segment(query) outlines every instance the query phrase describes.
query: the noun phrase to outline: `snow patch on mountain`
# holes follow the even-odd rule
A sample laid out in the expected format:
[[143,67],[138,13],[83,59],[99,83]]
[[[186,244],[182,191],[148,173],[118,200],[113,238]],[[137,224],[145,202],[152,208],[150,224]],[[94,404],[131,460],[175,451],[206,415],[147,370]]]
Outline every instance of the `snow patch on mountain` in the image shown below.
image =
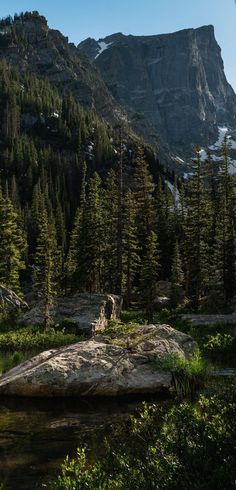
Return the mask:
[[216,150],[220,148],[223,142],[224,138],[227,134],[229,130],[227,127],[223,126],[224,127],[218,127],[218,131],[219,131],[218,135],[218,139],[213,145],[208,148],[211,150]]
[[168,187],[173,195],[175,202],[176,205],[178,205],[180,200],[180,196],[179,191],[170,181],[166,180],[165,181],[165,182]]
[[205,149],[202,148],[200,151],[200,153],[201,161],[205,161],[207,158],[207,154],[205,150]]
[[[218,129],[218,139],[214,144],[209,147],[209,150],[215,153],[211,153],[211,157],[212,161],[218,163],[222,160],[222,156],[220,154],[220,150],[225,137],[226,136],[228,141],[230,145],[230,149],[232,150],[236,150],[236,132],[232,130],[225,126],[219,126]],[[229,160],[230,161],[229,172],[232,174],[236,174],[236,160],[231,157]],[[201,147],[200,154],[202,163],[203,162],[207,159],[207,153],[205,149]]]
[[95,56],[95,60],[96,59],[106,50],[113,44],[112,42],[108,43],[106,43],[103,41],[99,41],[98,43],[99,47],[99,51],[97,55]]
[[230,139],[230,144],[232,149],[235,150],[236,150],[236,141],[232,139]]
[[184,161],[184,160],[177,156],[175,156],[174,159],[177,163],[182,164],[186,163]]
[[236,174],[236,160],[234,160],[230,159],[229,173],[230,172],[232,174]]

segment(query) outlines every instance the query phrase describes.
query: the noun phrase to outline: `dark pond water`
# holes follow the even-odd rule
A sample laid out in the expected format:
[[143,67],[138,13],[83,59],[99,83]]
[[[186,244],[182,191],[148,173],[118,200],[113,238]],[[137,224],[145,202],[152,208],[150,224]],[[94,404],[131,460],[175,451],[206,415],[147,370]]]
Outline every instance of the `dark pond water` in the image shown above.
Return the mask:
[[[0,483],[5,483],[5,488],[13,490],[27,490],[47,488],[47,482],[51,480],[58,470],[61,463],[66,455],[75,455],[77,447],[82,443],[86,443],[88,447],[95,455],[99,450],[101,438],[110,431],[112,425],[119,424],[124,421],[141,406],[143,400],[97,400],[93,399],[87,400],[72,399],[64,400],[40,400],[8,398],[0,399]],[[161,403],[161,400],[156,400],[156,403]]]
[[[143,399],[120,398],[112,400],[104,399],[58,399],[46,400],[40,399],[6,398],[0,397],[0,481],[7,490],[36,490],[49,487],[48,483],[55,477],[66,455],[75,456],[77,447],[86,444],[92,457],[96,458],[96,454],[101,450],[101,442],[104,436],[109,433],[114,425],[119,425],[129,418],[129,414],[134,414],[142,405]],[[159,397],[153,398],[147,398],[145,400],[159,404],[164,403],[164,398]],[[0,370],[4,365],[8,355],[0,356]],[[219,379],[214,378],[214,384],[222,385],[222,372]],[[166,405],[173,404],[169,400]],[[226,380],[224,375],[224,385]]]

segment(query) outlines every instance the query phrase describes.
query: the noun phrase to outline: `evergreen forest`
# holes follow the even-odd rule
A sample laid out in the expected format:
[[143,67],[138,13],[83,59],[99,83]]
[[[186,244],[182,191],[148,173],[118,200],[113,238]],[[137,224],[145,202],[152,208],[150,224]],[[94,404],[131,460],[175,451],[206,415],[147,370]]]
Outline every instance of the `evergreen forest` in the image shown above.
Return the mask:
[[[0,57],[0,490],[43,488],[54,490],[234,490],[236,481],[235,448],[236,429],[235,364],[236,340],[235,320],[236,276],[236,175],[232,158],[231,138],[226,131],[217,155],[198,146],[189,148],[188,173],[175,171],[161,159],[162,153],[138,136],[124,118],[114,125],[93,107],[79,103],[74,93],[32,71],[13,66],[7,55]],[[33,20],[35,33],[42,22],[39,39],[35,34],[34,58],[42,46],[54,49],[54,35],[70,70],[75,46],[67,49],[68,39],[56,31],[49,35],[46,19],[37,12],[28,12],[0,20],[0,48],[11,54],[20,45],[20,55],[30,49],[27,21]],[[108,90],[91,64],[86,75],[91,83]],[[76,62],[82,73],[89,60],[80,65],[79,54]],[[99,43],[102,53],[110,44]],[[111,95],[111,108],[117,107]]]
[[21,295],[32,285],[36,295],[42,295],[49,304],[57,294],[75,290],[102,293],[122,294],[126,305],[139,304],[146,308],[148,317],[152,318],[152,305],[155,298],[155,285],[158,280],[169,280],[172,285],[172,304],[176,306],[179,286],[184,289],[188,302],[193,308],[210,310],[215,307],[215,297],[219,310],[230,304],[235,294],[235,176],[230,172],[229,144],[226,137],[222,144],[220,160],[217,167],[209,152],[206,161],[201,159],[200,148],[196,148],[192,164],[193,174],[183,182],[164,171],[151,152],[138,138],[125,134],[121,126],[113,129],[99,119],[95,113],[81,107],[70,94],[60,95],[50,84],[29,74],[22,75],[2,60],[0,66],[1,143],[0,254],[0,283]]

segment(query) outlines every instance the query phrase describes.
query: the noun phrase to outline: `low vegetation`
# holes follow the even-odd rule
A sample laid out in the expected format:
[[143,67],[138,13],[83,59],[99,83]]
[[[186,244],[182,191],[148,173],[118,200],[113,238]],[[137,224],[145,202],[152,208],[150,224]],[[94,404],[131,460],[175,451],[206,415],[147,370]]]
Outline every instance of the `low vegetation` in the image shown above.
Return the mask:
[[203,387],[207,376],[208,367],[208,363],[202,357],[199,351],[196,351],[190,359],[187,359],[174,354],[167,356],[158,363],[162,368],[172,372],[173,387],[174,393],[177,397],[182,398],[186,397],[193,398],[199,388]]
[[[27,360],[28,358],[32,356],[32,352],[27,354],[28,353],[24,353],[16,351],[15,352],[10,354],[0,355],[0,374],[4,374],[7,371],[13,368],[19,364]],[[0,489],[1,490],[1,486]]]
[[69,345],[78,341],[80,339],[75,335],[66,333],[63,331],[50,328],[47,330],[37,327],[24,327],[12,324],[11,326],[7,324],[0,324],[0,374],[1,374],[43,351],[54,348],[58,348],[65,345]]
[[91,463],[88,454],[84,448],[78,450],[77,459],[67,459],[62,466],[61,474],[51,486],[51,490],[96,490],[155,490],[174,490],[235,489],[236,465],[235,451],[236,429],[236,421],[235,414],[236,408],[235,397],[227,395],[227,398],[201,396],[195,404],[186,401],[169,408],[167,406],[145,405],[139,416],[131,418],[129,426],[125,428],[123,435],[118,441],[115,433],[105,442],[106,458],[100,457],[96,462]]
[[203,356],[213,362],[218,364],[222,363],[231,365],[231,367],[235,367],[236,337],[236,326],[232,323],[218,323],[214,324],[193,326],[190,321],[181,319],[181,314],[177,311],[165,310],[155,316],[154,319],[155,323],[166,323],[170,325],[174,328],[190,335],[197,341]]
[[[235,383],[231,383],[228,390],[208,379],[209,360],[231,360],[235,354],[234,325],[214,325],[195,327],[180,318],[176,312],[163,311],[154,317],[154,323],[167,323],[180,330],[192,335],[201,348],[189,360],[171,354],[160,361],[153,361],[157,368],[171,370],[173,377],[173,392],[176,398],[160,405],[144,404],[143,409],[123,425],[112,429],[112,435],[100,442],[100,450],[95,462],[88,448],[81,446],[75,459],[67,457],[56,480],[49,485],[50,490],[157,490],[209,490],[213,489],[228,490],[235,488],[236,470],[235,442],[236,438],[236,394]],[[28,358],[30,351],[36,353],[42,350],[72,343],[79,338],[62,330],[2,325],[0,329],[0,352],[9,354],[0,359],[0,372],[3,372]],[[149,322],[141,309],[124,310],[120,321],[111,321],[106,331],[108,341],[121,345],[138,329]]]
[[0,329],[0,351],[5,352],[16,352],[14,351],[26,352],[30,350],[36,350],[40,351],[52,348],[55,348],[71,344],[77,341],[79,338],[72,334],[66,334],[63,332],[52,329],[45,330],[35,327],[22,327],[15,330],[14,327],[10,327],[8,331],[3,332],[2,333]]

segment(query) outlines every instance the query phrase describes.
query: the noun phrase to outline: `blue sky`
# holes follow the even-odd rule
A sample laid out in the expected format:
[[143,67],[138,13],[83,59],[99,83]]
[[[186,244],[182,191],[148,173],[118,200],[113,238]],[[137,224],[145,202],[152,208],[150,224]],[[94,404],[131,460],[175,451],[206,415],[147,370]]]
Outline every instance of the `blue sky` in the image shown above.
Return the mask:
[[0,17],[26,10],[37,10],[47,17],[50,27],[57,28],[73,42],[77,44],[87,37],[99,38],[115,32],[122,32],[126,34],[142,35],[172,32],[180,29],[210,24],[214,25],[217,40],[222,49],[222,54],[225,64],[225,70],[228,79],[236,91],[236,5],[234,0],[1,0],[0,7]]

